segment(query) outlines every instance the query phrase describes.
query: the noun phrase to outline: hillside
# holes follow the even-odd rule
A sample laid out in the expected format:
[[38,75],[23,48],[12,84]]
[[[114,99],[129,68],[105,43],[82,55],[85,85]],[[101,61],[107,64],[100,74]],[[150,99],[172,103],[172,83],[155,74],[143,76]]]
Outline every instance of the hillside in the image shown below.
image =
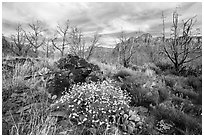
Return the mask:
[[113,58],[118,59],[119,53],[120,48],[125,48],[125,53],[122,53],[122,50],[121,53],[124,54],[125,54],[126,58],[132,53],[133,54],[130,60],[131,63],[134,64],[138,65],[142,65],[146,62],[150,62],[150,59],[149,59],[147,54],[150,54],[146,51],[149,50],[154,46],[153,43],[155,41],[155,37],[154,39],[151,34],[147,33],[143,33],[143,34],[136,36],[129,37],[123,44],[121,43],[116,44],[115,48],[113,49],[112,56]]
[[[93,53],[90,58],[93,59],[95,59],[102,62],[106,62],[109,58],[110,60],[110,58],[113,48],[101,47],[95,47],[93,51]],[[87,55],[87,52],[86,53]]]
[[202,134],[202,78],[199,71],[193,74],[188,73],[188,77],[181,76],[177,76],[170,72],[169,68],[164,69],[165,64],[158,66],[148,63],[144,65],[130,68],[125,68],[121,66],[116,67],[113,65],[101,63],[99,61],[94,64],[90,63],[83,59],[69,54],[65,57],[55,62],[51,59],[29,60],[31,59],[4,59],[2,83],[2,130],[4,135],[98,135],[164,135]]

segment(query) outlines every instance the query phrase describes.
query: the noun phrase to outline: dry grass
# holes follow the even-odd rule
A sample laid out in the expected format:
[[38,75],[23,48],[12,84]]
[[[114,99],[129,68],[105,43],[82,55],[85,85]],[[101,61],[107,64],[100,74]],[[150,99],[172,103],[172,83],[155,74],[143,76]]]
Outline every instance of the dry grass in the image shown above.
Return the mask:
[[[44,68],[48,68],[49,70],[53,70],[57,69],[55,65],[55,60],[49,59],[42,59],[33,64],[26,62],[23,64],[16,64],[13,72],[6,78],[7,73],[3,73],[2,80],[3,94],[3,100],[2,104],[3,108],[3,124],[5,128],[7,125],[9,130],[7,134],[16,135],[20,135],[24,134],[29,135],[70,135],[68,134],[77,135],[82,134],[119,135],[124,134],[117,126],[113,125],[110,127],[99,127],[98,129],[88,128],[84,125],[80,126],[74,125],[68,120],[64,121],[66,123],[59,123],[57,116],[53,116],[50,110],[51,103],[46,91],[46,80],[43,81],[41,78],[33,77],[28,80],[24,80],[24,77],[30,75],[34,76],[40,72]],[[151,87],[153,82],[161,78],[155,77],[151,77],[140,71],[135,71],[131,69],[116,65],[105,64],[92,60],[91,62],[99,66],[107,80],[114,77],[119,77],[123,80],[119,82],[116,82],[113,87],[107,84],[101,84],[99,83],[94,86],[90,84],[80,85],[76,90],[77,93],[84,93],[92,91],[93,94],[96,94],[95,89],[98,91],[101,86],[104,86],[99,90],[105,93],[110,91],[111,96],[116,97],[117,101],[120,98],[116,95],[123,92],[122,90],[115,90],[116,86],[121,85],[117,83],[127,84],[128,83],[138,85],[130,91],[134,93],[137,98],[144,101],[141,103],[147,102],[149,106],[148,98],[142,95],[148,93],[151,88],[152,93],[157,93],[156,87]],[[178,125],[180,124],[185,128],[181,128],[183,134],[201,134],[201,125],[196,119],[181,111],[174,108],[173,106],[169,107],[168,105],[173,105],[170,103],[165,107],[161,105],[168,101],[171,96],[162,83],[156,83],[158,89],[159,97],[156,102],[156,111],[155,116],[170,120]],[[185,82],[185,78],[172,75],[173,76],[166,76],[166,83],[169,79],[169,90],[175,89],[175,91],[183,94],[189,96],[189,98],[195,100],[199,94],[192,91],[184,89],[185,85],[197,88],[199,84],[193,82],[191,78],[186,84]],[[183,97],[171,99],[175,102],[184,102]],[[137,132],[139,134],[144,133],[147,129],[144,128]],[[148,130],[150,134],[154,127],[152,125],[152,128]],[[106,105],[112,108],[113,105]],[[142,86],[145,90],[140,90]],[[155,96],[149,98],[153,100]],[[75,97],[79,100],[78,96]],[[84,100],[88,99],[87,96]],[[90,108],[94,110],[94,107]],[[137,87],[139,84],[140,88]]]

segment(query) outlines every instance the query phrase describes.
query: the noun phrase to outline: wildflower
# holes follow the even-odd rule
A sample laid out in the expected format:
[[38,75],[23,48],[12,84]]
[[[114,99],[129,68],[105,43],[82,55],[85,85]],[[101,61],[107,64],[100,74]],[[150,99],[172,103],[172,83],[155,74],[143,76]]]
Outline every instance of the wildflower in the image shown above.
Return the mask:
[[99,122],[99,125],[105,124],[105,122]]
[[79,105],[81,103],[80,99],[77,103]]
[[74,113],[71,115],[76,116],[80,116],[78,114]]
[[70,108],[75,106],[73,105],[69,105]]
[[85,118],[84,117],[83,122],[88,120],[89,119]]

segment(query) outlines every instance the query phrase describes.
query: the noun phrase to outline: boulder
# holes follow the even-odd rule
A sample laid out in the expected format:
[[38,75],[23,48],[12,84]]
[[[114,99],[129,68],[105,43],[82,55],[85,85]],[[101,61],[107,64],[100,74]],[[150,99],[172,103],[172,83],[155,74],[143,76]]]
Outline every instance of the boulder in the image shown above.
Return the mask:
[[63,93],[63,92],[67,92],[71,86],[71,85],[75,84],[79,84],[85,82],[89,82],[91,81],[96,82],[102,80],[102,72],[98,66],[87,62],[86,60],[77,56],[74,56],[70,54],[69,53],[66,57],[62,58],[58,61],[56,63],[57,67],[61,70],[55,74],[54,77],[49,80],[47,88],[49,93],[53,96],[54,95],[56,95],[58,99],[59,96],[60,98]]
[[53,78],[48,81],[47,86],[48,91],[52,96],[55,95],[58,97],[59,97],[70,88],[70,84],[69,73],[65,72],[60,72],[62,73],[56,73]]

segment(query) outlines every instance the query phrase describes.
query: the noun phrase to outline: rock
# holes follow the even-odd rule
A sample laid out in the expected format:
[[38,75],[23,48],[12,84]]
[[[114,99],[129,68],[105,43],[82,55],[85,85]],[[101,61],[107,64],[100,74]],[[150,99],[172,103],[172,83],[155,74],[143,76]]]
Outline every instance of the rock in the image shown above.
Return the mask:
[[57,95],[57,97],[61,97],[61,95],[62,95],[64,91],[66,91],[70,88],[70,84],[69,73],[63,72],[61,73],[56,73],[54,77],[54,78],[49,81],[48,80],[47,88],[49,93],[53,96],[53,95]]
[[90,76],[86,78],[87,83],[88,82],[92,82],[90,81],[95,82],[96,82],[100,80],[100,78],[98,76],[94,75],[90,75]]
[[86,77],[90,74],[91,70],[89,69],[74,69],[70,72],[69,79],[74,83],[72,84],[76,83],[80,83],[85,82]]
[[53,95],[57,95],[57,99],[59,96],[60,98],[63,93],[63,92],[67,92],[69,88],[70,88],[72,84],[76,84],[80,83],[87,82],[91,81],[96,82],[100,80],[102,80],[102,72],[101,72],[99,67],[96,65],[89,63],[84,59],[77,56],[74,56],[70,54],[69,53],[66,57],[62,58],[58,61],[56,62],[56,66],[63,72],[57,72],[54,76],[48,83],[48,91],[53,97]]

